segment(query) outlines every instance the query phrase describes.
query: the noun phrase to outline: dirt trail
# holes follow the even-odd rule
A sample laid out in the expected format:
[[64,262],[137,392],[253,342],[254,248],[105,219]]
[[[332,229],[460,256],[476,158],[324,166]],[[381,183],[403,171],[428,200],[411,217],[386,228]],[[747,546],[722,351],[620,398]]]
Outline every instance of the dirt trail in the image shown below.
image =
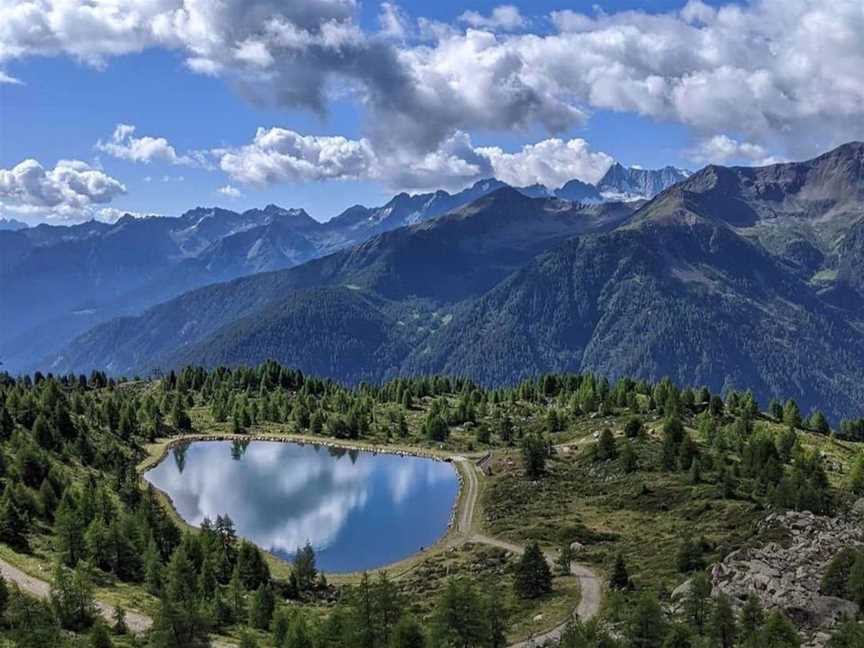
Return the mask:
[[[23,591],[41,599],[49,599],[51,587],[49,583],[29,575],[0,558],[0,572],[5,580],[15,584]],[[126,623],[131,632],[135,634],[141,634],[151,627],[153,621],[147,616],[138,612],[126,610]],[[106,621],[113,624],[115,608],[110,605],[97,601],[96,606],[99,613]]]
[[[456,529],[457,534],[453,542],[473,542],[496,547],[515,553],[521,553],[525,550],[523,546],[501,539],[474,532],[472,526],[479,495],[478,490],[477,466],[465,458],[454,458],[463,468],[465,494]],[[573,560],[570,564],[570,572],[579,579],[581,594],[580,601],[573,613],[584,622],[599,614],[603,593],[602,582],[598,575],[589,567]],[[564,622],[547,631],[511,645],[507,648],[533,648],[546,642],[559,640],[568,623]],[[553,562],[557,556],[546,553],[547,561]]]
[[[454,545],[471,542],[493,546],[515,553],[523,553],[524,546],[475,532],[474,525],[479,495],[478,473],[480,468],[470,459],[459,456],[452,460],[462,468],[464,495],[456,521],[455,530],[450,541]],[[570,565],[571,574],[579,578],[581,589],[580,603],[573,613],[581,619],[586,620],[598,615],[602,599],[602,588],[601,581],[597,574],[587,566],[573,561]],[[24,591],[43,600],[51,596],[49,583],[29,575],[0,558],[0,573],[8,581],[16,584]],[[559,639],[567,623],[563,623],[543,633],[526,640],[512,644],[507,648],[529,648]],[[127,625],[133,634],[142,634],[152,626],[152,619],[139,612],[128,610],[126,614]],[[114,607],[98,601],[96,605],[101,616],[113,623]],[[217,642],[213,645],[217,648],[233,648],[233,644]],[[547,553],[547,560],[553,561],[555,556]],[[488,456],[480,460],[488,462]]]

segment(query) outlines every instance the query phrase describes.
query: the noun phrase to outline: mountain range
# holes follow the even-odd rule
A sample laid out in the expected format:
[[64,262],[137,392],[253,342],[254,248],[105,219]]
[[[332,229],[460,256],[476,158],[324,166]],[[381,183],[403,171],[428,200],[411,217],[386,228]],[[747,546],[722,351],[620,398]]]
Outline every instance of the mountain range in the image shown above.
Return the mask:
[[[487,384],[508,384],[545,371],[595,371],[613,379],[624,374],[655,380],[668,376],[683,384],[705,384],[715,390],[752,385],[761,401],[774,397],[794,397],[805,411],[819,404],[833,420],[862,415],[864,388],[864,143],[850,143],[809,161],[754,168],[709,166],[684,178],[646,201],[583,203],[494,183],[465,204],[393,229],[286,270],[263,272],[192,290],[134,315],[116,318],[92,328],[39,364],[60,371],[103,367],[116,374],[148,373],[188,363],[240,365],[272,358],[304,370],[350,382],[436,372],[464,375]],[[398,209],[407,199],[399,196],[386,208],[344,222],[381,224],[398,212],[397,222],[417,213],[417,204]],[[347,237],[345,229],[326,224],[317,229]],[[417,199],[421,205],[436,204],[444,197]]]
[[[72,226],[41,225],[30,228],[9,220],[0,233],[0,358],[10,371],[30,370],[86,329],[115,317],[139,313],[146,308],[198,287],[256,273],[289,268],[351,246],[387,231],[433,219],[473,202],[507,185],[489,178],[453,195],[445,191],[412,195],[402,192],[380,207],[353,206],[324,224],[315,220],[302,209],[286,209],[273,205],[240,213],[216,207],[193,209],[176,218],[133,218],[130,214],[111,224],[93,221]],[[526,195],[552,196],[598,204],[605,200],[596,187],[574,180],[555,192],[539,185],[518,189]],[[668,170],[657,170],[657,181],[645,189],[686,177],[686,171],[668,176]],[[621,193],[631,186],[621,185]]]
[[11,218],[0,218],[0,231],[15,231],[27,228],[29,226],[25,223]]

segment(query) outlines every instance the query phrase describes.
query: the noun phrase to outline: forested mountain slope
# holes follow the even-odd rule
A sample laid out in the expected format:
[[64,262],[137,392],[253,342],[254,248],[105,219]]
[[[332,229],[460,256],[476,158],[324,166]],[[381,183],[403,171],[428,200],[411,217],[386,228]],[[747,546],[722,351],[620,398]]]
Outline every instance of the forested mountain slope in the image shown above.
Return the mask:
[[613,378],[623,375],[684,379],[720,390],[747,384],[763,397],[783,393],[792,395],[808,409],[821,402],[833,414],[852,415],[864,400],[864,337],[843,312],[823,302],[814,289],[788,271],[783,263],[724,226],[692,216],[677,220],[651,221],[594,237],[582,237],[544,255],[485,295],[430,341],[429,347],[413,355],[404,370],[408,373],[446,372],[468,375],[487,384],[508,384],[545,371],[590,370]]
[[[71,226],[42,225],[18,230],[0,227],[0,356],[11,370],[33,370],[44,357],[58,351],[75,336],[114,317],[139,314],[147,308],[199,287],[256,273],[284,269],[359,244],[385,232],[430,221],[479,200],[508,185],[491,177],[453,194],[443,190],[419,194],[400,193],[379,208],[356,205],[324,223],[314,220],[302,209],[286,209],[275,205],[238,212],[217,207],[192,209],[178,217],[123,218],[112,224],[93,221]],[[538,185],[516,189],[523,195],[597,204],[610,201],[592,185],[573,180],[557,191]],[[680,177],[652,171],[641,172],[656,175],[656,182],[643,188],[646,192],[625,196],[631,200],[649,198]]]
[[[444,371],[502,385],[542,372],[592,370],[614,377],[626,374],[657,380],[666,375],[719,390],[747,384],[763,399],[790,394],[807,407],[823,402],[833,419],[855,414],[864,394],[864,312],[862,292],[864,145],[850,143],[811,161],[758,168],[706,167],[646,203],[578,205],[552,198],[533,199],[506,187],[443,217],[384,233],[355,247],[284,272],[264,274],[190,293],[133,318],[94,328],[47,364],[62,370],[101,366],[115,372],[147,372],[187,363],[232,364],[272,357],[349,381]],[[321,364],[308,350],[331,340],[342,346],[352,335],[352,319],[340,318],[329,327],[321,326],[335,296],[374,322],[375,337],[356,335],[350,352]],[[319,287],[340,287],[354,292],[321,292],[321,313],[313,314]]]
[[[286,271],[261,274],[197,290],[146,311],[141,317],[118,319],[87,332],[47,365],[61,367],[103,366],[114,372],[142,371],[170,364],[180,351],[199,343],[207,344],[212,361],[217,362],[223,346],[204,340],[217,331],[223,331],[222,341],[241,335],[226,328],[242,318],[253,317],[259,321],[258,329],[279,314],[275,305],[285,301],[293,291],[335,286],[372,291],[392,302],[391,307],[400,311],[415,303],[421,311],[408,312],[401,326],[391,328],[389,335],[399,338],[407,334],[411,339],[430,330],[430,310],[437,304],[449,305],[483,293],[536,255],[579,233],[611,230],[631,216],[632,208],[627,204],[577,205],[555,199],[529,199],[511,188],[502,188],[484,199],[440,219],[382,234],[359,246],[308,263]],[[259,351],[265,355],[295,353],[278,338],[265,338],[271,342]],[[362,376],[380,375],[382,365],[375,364],[362,370]],[[322,334],[320,327],[305,332],[311,338]],[[344,374],[350,381],[359,377],[353,373]]]

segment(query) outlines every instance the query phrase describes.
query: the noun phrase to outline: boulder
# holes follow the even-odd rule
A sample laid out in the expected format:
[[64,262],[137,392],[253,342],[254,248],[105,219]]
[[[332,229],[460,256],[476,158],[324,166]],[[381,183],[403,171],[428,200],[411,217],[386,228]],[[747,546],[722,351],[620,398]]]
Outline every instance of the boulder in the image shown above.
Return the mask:
[[819,637],[828,636],[836,623],[845,616],[854,617],[858,611],[858,606],[850,601],[821,595],[819,591],[822,578],[830,561],[842,548],[864,545],[864,532],[857,518],[815,516],[808,512],[771,513],[759,525],[759,532],[771,532],[771,536],[777,537],[777,530],[783,533],[785,543],[768,542],[764,546],[739,549],[727,555],[723,561],[712,566],[710,574],[714,594],[723,593],[729,596],[735,606],[741,606],[750,594],[756,594],[765,608],[780,610],[796,624],[806,637],[806,645],[819,648],[826,644]]

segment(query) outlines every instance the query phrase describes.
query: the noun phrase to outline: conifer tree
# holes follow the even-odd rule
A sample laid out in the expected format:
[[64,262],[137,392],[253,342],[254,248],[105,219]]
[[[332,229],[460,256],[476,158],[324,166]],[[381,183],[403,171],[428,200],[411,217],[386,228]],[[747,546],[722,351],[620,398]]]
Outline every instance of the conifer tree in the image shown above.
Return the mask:
[[801,642],[799,634],[789,621],[778,611],[774,611],[767,618],[760,631],[758,640],[761,648],[799,648]]
[[636,603],[629,615],[626,632],[629,639],[629,645],[633,648],[660,648],[666,629],[662,609],[655,595],[644,591],[637,599]]
[[609,584],[612,589],[622,590],[630,588],[630,579],[627,567],[622,553],[619,552],[616,556],[611,572]]
[[522,441],[522,452],[523,462],[526,478],[533,481],[542,478],[546,471],[546,464],[547,446],[543,439],[538,436],[533,434],[525,437]]
[[736,642],[737,630],[735,615],[729,599],[727,595],[722,594],[717,597],[713,612],[711,619],[711,633],[715,641],[718,648],[734,648]]
[[545,558],[537,543],[531,543],[526,548],[516,569],[515,589],[518,595],[524,598],[536,598],[551,591],[552,587],[552,575]]
[[155,541],[151,536],[151,538],[144,555],[144,563],[145,585],[148,592],[157,597],[161,591],[162,581],[162,564],[160,554]]
[[739,635],[742,643],[746,646],[755,646],[758,641],[758,635],[765,619],[763,610],[758,598],[754,594],[750,594],[746,600],[740,614]]
[[707,623],[710,609],[711,597],[711,585],[707,576],[704,572],[700,572],[693,576],[690,582],[690,586],[683,604],[684,614],[688,623],[697,633],[701,634]]
[[12,495],[12,488],[8,483],[0,501],[0,540],[14,548],[21,551],[29,551],[29,543],[27,537],[29,529],[29,523],[26,516],[17,505]]
[[802,424],[801,412],[796,402],[790,399],[785,403],[783,410],[783,422],[790,427],[794,429],[800,428]]
[[271,587],[269,583],[260,585],[252,598],[249,615],[250,625],[256,629],[265,630],[269,628],[272,618],[275,606],[275,598]]
[[79,631],[91,626],[95,618],[96,611],[91,582],[82,563],[73,570],[59,563],[55,566],[50,596],[51,606],[61,626],[66,630]]
[[228,584],[227,595],[228,605],[231,610],[233,619],[238,622],[246,619],[246,613],[245,592],[240,575],[239,569],[235,566],[230,580]]
[[317,573],[315,553],[310,543],[308,541],[305,546],[297,550],[292,572],[299,591],[304,592],[309,590],[313,587]]
[[388,648],[426,648],[427,644],[427,640],[423,629],[417,621],[412,617],[404,614],[394,628],[392,638]]
[[599,460],[603,461],[613,459],[617,456],[617,449],[615,439],[612,431],[608,428],[604,428],[601,433],[598,442],[596,455]]

